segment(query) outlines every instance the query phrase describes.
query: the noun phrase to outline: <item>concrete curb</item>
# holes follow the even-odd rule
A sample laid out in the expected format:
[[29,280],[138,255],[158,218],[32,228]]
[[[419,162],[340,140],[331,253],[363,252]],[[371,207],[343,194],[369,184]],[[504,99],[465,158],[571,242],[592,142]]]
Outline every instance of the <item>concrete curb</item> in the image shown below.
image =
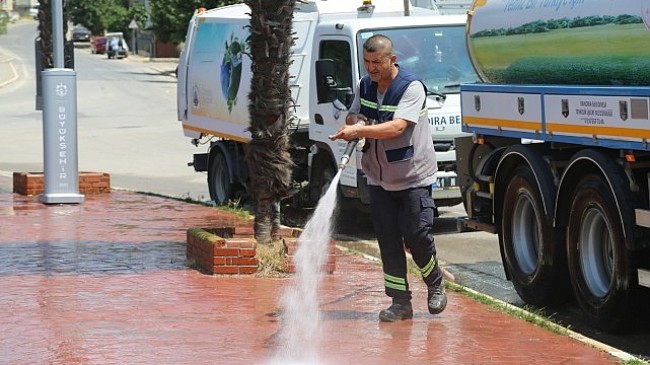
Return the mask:
[[175,79],[175,70],[178,64],[179,60],[178,58],[153,58],[145,57],[134,54],[127,56],[126,60],[136,63],[142,63],[149,64],[149,68],[157,73],[165,75]]
[[559,328],[570,338],[597,349],[605,352],[623,361],[640,361],[642,360],[626,352],[590,338],[561,325],[549,321],[545,318],[519,307],[479,292],[464,286],[454,283],[453,285],[458,286],[475,296],[479,296],[485,298],[510,311],[522,313],[531,318],[541,321],[548,322],[551,326]]

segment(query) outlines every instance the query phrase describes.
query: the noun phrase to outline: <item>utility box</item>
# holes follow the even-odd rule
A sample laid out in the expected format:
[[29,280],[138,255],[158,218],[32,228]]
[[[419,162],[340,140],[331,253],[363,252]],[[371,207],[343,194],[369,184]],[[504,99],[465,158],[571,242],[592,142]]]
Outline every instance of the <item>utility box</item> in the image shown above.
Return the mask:
[[[41,73],[43,71],[42,58],[42,49],[40,36],[35,39],[35,48],[36,92],[36,102],[35,109],[41,111],[43,107],[42,86],[41,87],[42,82]],[[74,69],[74,42],[69,41],[65,43],[64,52],[64,68],[69,69]]]
[[78,165],[77,138],[76,71],[69,69],[50,69],[42,71],[42,87],[45,96],[43,100],[44,170],[44,192],[38,199],[45,204],[82,203],[84,199],[83,195],[79,194]]

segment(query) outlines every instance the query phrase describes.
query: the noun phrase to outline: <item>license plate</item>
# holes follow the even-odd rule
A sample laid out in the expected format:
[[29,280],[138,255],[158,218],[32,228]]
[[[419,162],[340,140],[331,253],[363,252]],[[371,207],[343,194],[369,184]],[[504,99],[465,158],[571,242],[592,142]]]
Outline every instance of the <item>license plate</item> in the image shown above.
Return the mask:
[[437,178],[437,182],[432,185],[433,190],[446,190],[452,188],[457,188],[456,181],[456,177],[454,176],[455,177],[449,176],[451,177],[441,177]]

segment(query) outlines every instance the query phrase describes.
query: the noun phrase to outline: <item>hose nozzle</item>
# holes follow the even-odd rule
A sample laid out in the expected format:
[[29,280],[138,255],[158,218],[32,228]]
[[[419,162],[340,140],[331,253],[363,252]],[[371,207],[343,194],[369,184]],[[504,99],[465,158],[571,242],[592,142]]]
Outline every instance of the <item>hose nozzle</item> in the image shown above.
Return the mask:
[[343,170],[349,161],[349,156],[347,155],[343,155],[341,159],[341,163],[339,165],[339,170]]
[[345,168],[350,159],[350,157],[356,146],[359,141],[359,139],[356,139],[349,141],[345,151],[341,159],[341,163],[339,165],[339,170],[341,170]]

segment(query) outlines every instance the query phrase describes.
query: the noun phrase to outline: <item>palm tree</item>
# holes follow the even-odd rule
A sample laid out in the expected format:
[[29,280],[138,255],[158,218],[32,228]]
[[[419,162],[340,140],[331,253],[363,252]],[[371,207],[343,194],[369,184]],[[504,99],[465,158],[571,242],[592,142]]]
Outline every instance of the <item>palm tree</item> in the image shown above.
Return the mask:
[[291,49],[293,44],[292,21],[296,0],[244,0],[251,10],[249,46],[252,63],[251,90],[249,94],[249,107],[251,140],[247,146],[246,160],[249,167],[251,191],[256,200],[255,217],[255,237],[259,243],[269,243],[276,239],[280,224],[279,201],[288,195],[291,183],[293,164],[288,151],[290,144],[287,127],[292,116],[291,111],[293,104],[289,87],[289,72]]
[[[52,27],[52,2],[57,0],[40,0],[38,17],[39,23],[38,28],[39,34],[38,41],[39,43],[40,57],[42,69],[52,68],[54,65]],[[65,9],[65,1],[62,0],[64,9],[63,16],[63,30],[64,36],[67,32],[67,27],[68,19],[67,12]],[[69,63],[68,59],[72,56],[66,46],[65,55],[66,63]]]

